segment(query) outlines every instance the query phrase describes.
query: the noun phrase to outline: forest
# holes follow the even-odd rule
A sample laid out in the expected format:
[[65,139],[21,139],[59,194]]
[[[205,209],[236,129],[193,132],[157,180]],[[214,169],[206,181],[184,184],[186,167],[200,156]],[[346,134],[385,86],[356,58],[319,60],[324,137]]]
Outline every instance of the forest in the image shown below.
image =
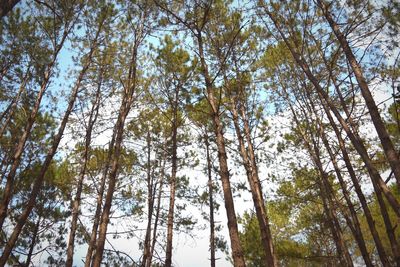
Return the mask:
[[86,266],[194,267],[361,266],[400,266],[400,2],[396,0],[248,0],[0,0],[0,266]]

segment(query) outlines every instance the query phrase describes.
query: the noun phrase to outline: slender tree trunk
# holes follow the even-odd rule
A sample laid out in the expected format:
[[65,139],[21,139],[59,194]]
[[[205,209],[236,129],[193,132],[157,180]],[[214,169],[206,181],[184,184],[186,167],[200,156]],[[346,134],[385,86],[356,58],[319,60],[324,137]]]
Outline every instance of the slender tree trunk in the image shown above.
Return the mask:
[[315,115],[316,122],[318,123],[319,128],[319,134],[328,154],[333,166],[344,196],[348,209],[344,209],[344,216],[349,227],[357,243],[363,258],[366,266],[372,267],[373,265],[368,252],[362,232],[356,211],[353,203],[351,199],[350,193],[347,188],[346,182],[344,180],[337,161],[336,157],[333,152],[330,145],[326,135],[324,127],[322,122],[319,118],[314,104],[308,92],[307,91],[307,96],[309,100],[309,104],[311,107],[312,111]]
[[37,239],[38,234],[41,220],[42,219],[39,215],[35,225],[34,229],[32,233],[30,248],[29,249],[25,263],[25,267],[29,267],[32,258],[35,245],[36,245]]
[[362,69],[359,63],[358,63],[346,38],[341,31],[338,24],[334,20],[330,12],[328,7],[323,0],[316,0],[341,46],[352,69],[356,78],[370,115],[382,145],[383,150],[388,161],[395,176],[398,188],[400,189],[400,162],[398,154],[394,147],[394,146],[386,129],[379,112],[363,73]]
[[[332,236],[334,240],[341,264],[343,266],[353,266],[353,263],[347,247],[343,237],[343,235],[337,216],[334,211],[336,206],[332,199],[332,193],[329,189],[330,185],[328,186],[329,180],[321,162],[320,157],[320,153],[317,145],[314,140],[312,142],[308,140],[305,133],[300,129],[301,137],[306,148],[316,167],[319,172],[321,177],[317,179],[317,183],[319,187],[320,191],[320,195],[322,200],[325,213],[327,217],[327,223],[331,231]],[[301,124],[297,117],[296,113],[291,104],[287,98],[288,103],[297,126],[301,128]],[[308,129],[311,127],[307,120]],[[314,143],[312,148],[311,143]]]
[[101,263],[103,255],[106,238],[107,229],[111,210],[113,196],[115,188],[117,181],[118,171],[120,164],[120,158],[122,150],[122,145],[124,129],[125,121],[131,106],[132,102],[131,100],[132,96],[124,95],[118,117],[116,125],[116,132],[115,145],[113,149],[113,155],[111,164],[110,173],[108,176],[108,187],[105,199],[103,210],[101,217],[99,228],[99,232],[98,237],[96,243],[96,252],[93,260],[92,267],[99,267]]
[[[258,203],[260,211],[260,216],[262,220],[262,227],[260,226],[261,231],[266,232],[261,234],[264,239],[264,245],[267,252],[266,256],[267,258],[268,265],[272,267],[278,266],[278,261],[274,252],[273,240],[269,225],[269,218],[266,211],[265,206],[265,201],[263,196],[261,183],[259,178],[258,169],[253,143],[252,141],[250,128],[247,115],[245,109],[243,103],[240,107],[240,114],[242,118],[244,125],[244,131],[247,144],[247,149],[250,161],[251,166],[252,178],[256,192],[257,196]],[[257,211],[257,205],[255,205],[256,209]]]
[[109,144],[107,156],[103,172],[101,176],[100,183],[96,200],[96,206],[95,213],[93,219],[92,229],[85,259],[85,267],[90,267],[94,250],[96,249],[96,244],[98,227],[100,223],[100,219],[102,207],[103,199],[105,188],[106,180],[109,170],[112,157],[115,140],[115,134],[116,132],[114,128],[113,135]]
[[147,198],[148,212],[148,219],[145,237],[144,244],[144,249],[143,258],[141,263],[141,267],[146,267],[146,265],[149,259],[150,249],[151,228],[152,224],[152,220],[154,205],[154,194],[153,187],[151,181],[152,177],[151,176],[151,144],[150,131],[149,133],[148,131],[146,140],[147,146],[147,186],[148,194]]
[[8,125],[12,118],[14,112],[18,104],[18,102],[22,93],[25,89],[25,86],[27,81],[27,77],[29,72],[29,67],[23,82],[21,84],[17,94],[9,105],[6,109],[1,115],[0,122],[5,118],[5,119],[0,129],[0,138],[2,138],[5,131]]
[[365,216],[369,229],[374,240],[381,263],[386,267],[390,266],[386,253],[381,240],[375,226],[375,223],[370,210],[368,206],[367,201],[363,193],[357,177],[351,162],[350,157],[345,146],[345,143],[329,111],[324,107],[325,111],[332,127],[338,140],[339,147],[348,172],[350,177],[352,181],[353,186],[359,200]]
[[197,37],[200,61],[203,76],[204,76],[207,94],[207,98],[212,109],[212,119],[214,124],[214,128],[218,153],[220,172],[224,197],[225,208],[227,213],[228,227],[230,237],[232,252],[232,256],[235,267],[242,267],[246,266],[243,251],[240,242],[236,216],[235,211],[234,204],[230,182],[230,177],[227,160],[227,156],[225,146],[225,142],[223,132],[223,127],[220,119],[219,106],[213,92],[214,89],[210,78],[207,65],[205,60],[203,48],[203,40],[200,32],[198,32],[196,37]]
[[[101,77],[100,82],[97,88],[96,97],[90,112],[85,138],[85,146],[82,157],[82,163],[77,185],[76,194],[72,204],[72,215],[70,231],[68,242],[67,252],[66,267],[72,267],[73,261],[74,250],[75,236],[77,228],[78,219],[80,206],[81,202],[81,196],[83,187],[83,183],[87,170],[87,164],[89,157],[90,148],[92,137],[92,133],[95,122],[96,123],[99,111],[100,104],[101,86]],[[100,72],[100,78],[101,74]]]
[[13,156],[11,160],[12,164],[6,178],[6,184],[3,193],[3,197],[0,204],[0,228],[3,228],[4,221],[7,215],[7,210],[13,194],[15,176],[20,163],[26,142],[30,136],[32,127],[35,121],[40,107],[41,101],[47,87],[49,81],[50,75],[50,70],[54,64],[54,62],[49,68],[49,70],[45,73],[45,77],[40,89],[33,109],[30,113],[27,123],[21,137],[18,142]]
[[[238,112],[236,107],[237,103],[231,97],[231,103],[230,107],[236,133],[239,144],[239,148],[240,152],[246,172],[252,194],[253,202],[255,207],[256,213],[257,218],[260,229],[261,237],[263,247],[263,251],[266,259],[265,266],[269,267],[269,266],[273,267],[278,265],[277,264],[274,254],[272,242],[272,238],[269,226],[268,219],[265,209],[265,203],[262,196],[259,185],[255,182],[260,179],[258,179],[258,173],[253,164],[252,160],[249,158],[250,150],[246,149],[245,142],[240,128],[239,121]],[[251,132],[247,129],[249,134]]]
[[176,185],[177,163],[177,141],[178,119],[177,115],[178,110],[179,94],[179,87],[175,89],[175,93],[173,107],[172,135],[172,165],[171,169],[170,190],[170,197],[168,214],[167,219],[167,235],[166,254],[165,267],[171,267],[172,263],[172,256],[173,236],[174,214],[175,203]]
[[216,265],[215,250],[215,231],[214,210],[213,188],[212,175],[212,169],[210,153],[209,147],[210,147],[208,134],[207,133],[207,129],[205,129],[204,140],[206,148],[207,171],[208,179],[209,206],[210,210],[209,209],[210,221],[210,263],[211,267],[215,267]]
[[[155,213],[155,217],[153,227],[153,231],[152,242],[150,252],[146,266],[147,267],[151,267],[152,260],[153,254],[154,256],[155,247],[157,239],[157,230],[160,216],[161,206],[161,201],[162,197],[165,174],[166,156],[167,158],[166,151],[166,144],[167,140],[164,140],[164,142],[165,146],[163,150],[164,152],[162,157],[162,161],[161,172],[159,180],[159,189],[157,199],[157,204]],[[156,190],[153,191],[156,192]]]
[[0,19],[1,19],[9,13],[20,0],[1,0],[0,3]]

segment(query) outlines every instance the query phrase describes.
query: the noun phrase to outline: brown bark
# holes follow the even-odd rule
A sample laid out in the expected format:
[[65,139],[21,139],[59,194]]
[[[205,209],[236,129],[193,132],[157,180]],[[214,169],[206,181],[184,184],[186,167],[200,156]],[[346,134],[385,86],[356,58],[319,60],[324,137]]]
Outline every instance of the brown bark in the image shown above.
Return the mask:
[[323,0],[317,0],[318,3],[324,15],[335,35],[348,60],[356,78],[370,115],[382,145],[383,150],[388,161],[395,176],[398,188],[400,189],[400,161],[399,156],[392,142],[383,122],[366,80],[361,67],[359,63],[358,63],[346,38],[341,31],[338,24],[336,23],[331,14],[328,7]]
[[2,138],[5,131],[8,125],[12,118],[14,112],[18,104],[18,102],[22,93],[25,89],[25,86],[27,81],[27,77],[29,72],[29,67],[23,81],[21,84],[17,94],[13,99],[12,101],[6,109],[1,115],[0,121],[2,121],[5,117],[5,121],[2,124],[1,128],[0,129],[0,138]]
[[7,15],[14,7],[20,0],[1,0],[0,3],[0,19]]
[[240,242],[232,192],[230,184],[230,176],[228,167],[223,128],[219,112],[219,105],[213,91],[213,82],[210,76],[205,58],[204,46],[202,34],[204,28],[208,21],[212,2],[207,3],[203,9],[204,13],[201,18],[196,18],[196,23],[189,23],[174,13],[158,1],[154,1],[158,7],[173,17],[193,34],[196,42],[197,42],[198,53],[200,61],[201,73],[204,78],[207,98],[212,111],[211,117],[214,125],[220,171],[219,171],[221,179],[223,191],[225,208],[227,213],[228,229],[231,243],[233,263],[235,267],[242,267],[246,266],[244,259],[243,251],[241,247]]
[[143,14],[141,14],[139,25],[135,29],[135,40],[132,46],[132,52],[127,81],[123,86],[124,92],[123,92],[121,105],[119,109],[118,116],[114,130],[115,130],[115,143],[112,150],[112,157],[109,176],[108,174],[108,186],[100,221],[98,237],[96,241],[96,250],[92,264],[92,267],[100,267],[103,255],[106,238],[107,230],[112,204],[113,197],[118,176],[118,171],[120,164],[120,158],[122,150],[122,143],[124,135],[125,124],[126,119],[134,101],[134,95],[137,85],[137,71],[138,49],[145,35],[144,30],[144,22],[147,18],[147,14],[148,10],[145,10]]
[[319,134],[326,150],[328,154],[333,166],[340,185],[342,190],[343,195],[347,205],[343,210],[343,214],[348,225],[356,241],[366,265],[372,267],[373,265],[369,255],[363,235],[358,218],[355,207],[353,203],[345,181],[340,170],[336,157],[333,152],[327,138],[323,124],[319,118],[312,100],[310,100],[310,105],[315,115],[316,121],[320,129]]
[[26,260],[25,261],[25,267],[29,267],[30,265],[33,254],[34,248],[36,244],[41,220],[42,219],[40,215],[39,215],[35,225],[34,229],[32,233],[31,242],[27,256]]
[[[161,202],[163,190],[165,174],[166,156],[167,158],[166,151],[166,144],[167,140],[164,140],[164,142],[165,146],[163,150],[164,152],[162,157],[162,161],[161,172],[159,180],[159,189],[157,199],[157,203],[154,222],[153,225],[153,231],[152,242],[150,250],[150,253],[147,262],[146,267],[151,267],[152,259],[155,250],[155,246],[157,239],[157,230],[160,216],[161,206]],[[155,189],[154,192],[156,191]]]
[[115,144],[113,150],[113,156],[112,158],[110,172],[108,176],[108,186],[102,213],[100,221],[98,237],[96,241],[96,250],[92,264],[93,267],[100,267],[103,255],[106,238],[107,229],[111,210],[113,195],[115,191],[115,187],[117,182],[118,171],[120,164],[120,158],[122,151],[122,145],[124,129],[125,121],[131,107],[133,98],[133,90],[131,94],[124,94],[118,117],[115,129],[116,130],[115,139]]
[[12,164],[6,178],[6,184],[4,190],[2,199],[0,205],[0,228],[2,228],[5,219],[7,215],[7,210],[13,194],[15,176],[20,163],[26,142],[30,136],[32,128],[39,110],[42,98],[44,94],[48,84],[50,76],[50,71],[53,66],[55,62],[49,66],[48,70],[45,74],[44,80],[39,91],[35,104],[31,112],[24,130],[21,137],[18,142],[13,156],[11,160]]
[[357,177],[351,162],[350,157],[345,146],[345,143],[330,113],[324,106],[325,111],[332,127],[338,140],[339,147],[348,172],[352,182],[355,191],[360,202],[362,208],[370,231],[375,243],[380,260],[383,266],[387,267],[390,266],[386,253],[381,240],[375,226],[375,223],[370,210],[368,206],[367,201],[363,193]]

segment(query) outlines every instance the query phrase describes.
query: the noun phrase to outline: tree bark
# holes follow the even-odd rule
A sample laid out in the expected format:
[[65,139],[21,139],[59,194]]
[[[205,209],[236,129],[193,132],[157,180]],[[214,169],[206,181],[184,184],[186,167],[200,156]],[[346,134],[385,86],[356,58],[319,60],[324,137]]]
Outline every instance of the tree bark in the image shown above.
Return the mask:
[[[305,133],[299,128],[302,140],[316,168],[320,174],[320,177],[316,181],[320,191],[320,195],[323,202],[324,211],[327,217],[327,223],[331,231],[332,236],[334,240],[341,264],[341,266],[347,266],[352,267],[353,263],[346,244],[344,240],[342,231],[336,214],[335,213],[335,208],[336,206],[332,198],[332,192],[330,189],[331,185],[329,184],[329,180],[321,162],[319,149],[313,137],[309,137],[313,140],[312,141],[308,140]],[[294,119],[297,126],[301,128],[301,124],[297,117],[296,113],[291,104],[289,99],[285,99],[287,100]],[[307,119],[308,130],[311,126]],[[312,147],[311,142],[313,145]]]
[[355,208],[353,203],[351,199],[350,192],[348,191],[346,183],[339,168],[337,160],[332,150],[326,135],[324,127],[322,122],[318,118],[314,105],[310,99],[310,104],[312,108],[316,118],[316,120],[319,125],[319,134],[331,161],[333,166],[344,196],[347,206],[348,210],[345,208],[343,213],[347,223],[356,241],[366,265],[367,266],[372,267],[373,265],[369,255],[363,235]]
[[345,145],[345,141],[344,141],[340,132],[328,108],[321,99],[323,107],[331,126],[333,129],[337,138],[340,150],[344,161],[356,193],[359,200],[362,208],[370,231],[376,246],[379,257],[381,262],[384,267],[390,266],[389,261],[381,240],[375,226],[375,223],[370,210],[368,206],[367,201],[363,193],[356,174],[355,172]]
[[[157,239],[157,230],[160,216],[161,206],[161,202],[163,190],[165,174],[166,156],[167,158],[166,151],[166,144],[167,140],[164,140],[165,148],[164,146],[162,160],[161,172],[159,180],[159,189],[157,199],[157,203],[155,217],[153,226],[153,230],[152,243],[150,248],[150,252],[146,266],[147,267],[151,267],[152,259],[155,250],[155,246]],[[155,189],[154,192],[156,191]]]
[[25,267],[29,267],[33,254],[34,248],[36,244],[37,240],[37,237],[39,230],[41,219],[42,219],[40,215],[39,215],[35,225],[34,229],[32,233],[31,242],[27,256],[25,263]]
[[101,213],[104,194],[105,188],[106,180],[109,170],[112,157],[113,149],[115,141],[115,128],[113,131],[113,135],[109,144],[108,150],[107,157],[104,168],[101,178],[97,196],[96,201],[96,206],[95,213],[93,219],[92,229],[90,237],[90,241],[89,241],[85,259],[85,267],[90,267],[94,250],[96,249],[96,244],[98,227],[100,223],[100,219]]
[[132,100],[133,95],[125,93],[123,97],[115,129],[116,130],[115,141],[115,145],[113,149],[113,155],[111,165],[110,172],[108,176],[108,186],[104,204],[103,210],[100,221],[98,237],[96,243],[96,250],[93,261],[92,267],[99,267],[102,261],[107,231],[111,209],[113,197],[115,190],[116,182],[117,184],[118,171],[120,164],[120,158],[122,151],[122,145],[124,129],[125,121],[131,107],[133,98]]

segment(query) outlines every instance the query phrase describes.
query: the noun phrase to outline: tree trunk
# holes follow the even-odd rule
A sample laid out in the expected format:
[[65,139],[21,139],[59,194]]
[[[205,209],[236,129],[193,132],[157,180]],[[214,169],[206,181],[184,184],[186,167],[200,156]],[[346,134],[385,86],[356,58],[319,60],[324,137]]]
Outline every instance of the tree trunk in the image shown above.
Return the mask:
[[400,189],[400,162],[398,154],[394,147],[394,146],[386,129],[367,83],[360,65],[357,61],[347,40],[334,20],[327,6],[323,0],[317,0],[318,3],[324,15],[335,35],[348,60],[356,78],[370,115],[382,145],[383,150],[388,161],[395,176],[398,188]]
[[164,151],[163,155],[162,160],[161,172],[159,180],[159,189],[157,199],[157,204],[153,228],[152,244],[151,245],[150,252],[146,266],[147,267],[151,267],[152,259],[155,250],[155,246],[157,238],[157,232],[158,224],[160,216],[161,204],[162,194],[163,190],[162,190],[164,183],[165,174],[166,156],[167,158],[166,151],[166,144],[167,140],[164,140],[165,147],[164,147],[163,151]]
[[100,104],[101,86],[101,72],[100,75],[100,82],[97,87],[96,97],[90,112],[85,138],[85,146],[82,157],[81,169],[79,175],[76,192],[75,198],[72,204],[72,215],[70,231],[68,242],[67,252],[66,267],[72,267],[73,262],[74,248],[75,236],[76,232],[80,206],[81,202],[81,197],[83,186],[83,182],[86,174],[87,168],[87,164],[89,157],[90,148],[92,137],[92,133],[95,122],[96,123],[99,111]]
[[358,218],[354,205],[351,199],[350,193],[347,188],[346,182],[344,180],[337,161],[336,157],[333,152],[327,138],[323,124],[319,117],[314,104],[308,92],[306,93],[312,110],[315,115],[316,122],[318,123],[319,130],[319,134],[328,154],[333,166],[344,196],[347,206],[348,210],[344,208],[344,216],[349,227],[356,241],[366,265],[367,266],[372,267],[373,265],[368,252]]
[[107,157],[104,168],[101,178],[97,196],[96,201],[96,206],[95,213],[93,219],[92,232],[91,230],[90,240],[88,244],[88,247],[85,259],[85,267],[90,267],[94,249],[95,251],[96,244],[98,227],[100,223],[100,219],[102,207],[104,193],[105,189],[106,179],[109,171],[115,140],[115,134],[116,132],[114,128],[113,135],[109,144],[108,150]]
[[[317,183],[320,191],[320,195],[323,202],[324,211],[327,217],[327,223],[331,231],[332,236],[334,240],[341,264],[341,266],[347,266],[352,267],[353,263],[347,247],[344,240],[343,235],[337,216],[334,211],[336,206],[332,198],[332,193],[329,189],[330,187],[329,180],[321,162],[319,149],[312,136],[312,141],[309,141],[304,132],[299,128],[303,142],[313,162],[321,177],[317,179]],[[297,126],[301,128],[301,124],[297,117],[296,113],[288,99],[287,98],[288,103]],[[311,129],[309,122],[307,121],[308,128]],[[311,143],[314,143],[312,148]]]
[[206,150],[207,171],[208,179],[208,183],[209,203],[210,227],[210,263],[211,267],[216,267],[215,248],[215,231],[214,210],[213,188],[212,175],[212,169],[210,153],[209,148],[210,144],[209,143],[209,138],[207,133],[207,129],[205,129],[204,139]]
[[383,266],[388,267],[390,266],[386,253],[381,240],[375,226],[375,223],[370,210],[368,206],[367,201],[363,193],[357,177],[351,162],[350,157],[347,152],[344,141],[329,111],[324,105],[325,111],[332,127],[338,140],[340,150],[347,169],[349,174],[352,181],[353,186],[359,200],[365,216],[370,231],[375,243],[379,257]]
[[120,158],[122,150],[122,145],[124,129],[125,121],[131,107],[132,103],[132,95],[127,95],[125,92],[121,105],[115,129],[116,130],[115,141],[115,145],[113,149],[113,155],[111,165],[110,173],[108,176],[108,187],[105,199],[105,201],[99,227],[99,232],[98,237],[96,243],[96,250],[93,261],[92,267],[100,267],[103,255],[106,238],[107,230],[111,210],[113,195],[115,190],[116,182],[117,184],[118,171],[120,164]]
[[219,111],[219,107],[216,101],[213,91],[213,86],[208,72],[208,68],[205,60],[203,48],[203,40],[200,32],[198,32],[196,37],[197,37],[200,61],[203,76],[205,80],[205,84],[207,93],[207,98],[212,109],[212,117],[216,139],[220,171],[220,175],[222,183],[225,208],[227,213],[228,227],[231,244],[233,261],[235,267],[242,267],[246,266],[244,259],[243,251],[240,242],[236,216],[235,211],[234,204],[230,182],[230,178],[227,160],[227,156],[225,146],[225,142],[223,132],[223,127],[220,118]]
[[173,236],[174,214],[175,203],[176,185],[177,163],[177,143],[178,117],[177,117],[179,97],[179,86],[175,89],[175,93],[173,107],[172,135],[172,165],[171,169],[170,192],[170,197],[168,214],[167,219],[167,235],[166,254],[165,267],[171,267],[172,263],[172,256]]
[[[265,202],[263,199],[262,192],[259,185],[260,184],[255,181],[259,182],[257,169],[255,169],[254,162],[249,158],[249,154],[254,151],[246,148],[244,139],[240,128],[239,121],[238,112],[236,106],[235,100],[231,96],[231,102],[230,109],[233,119],[235,129],[237,137],[239,144],[239,149],[246,172],[252,195],[253,201],[260,230],[263,249],[266,261],[265,264],[266,267],[273,267],[277,266],[276,260],[274,255],[272,242],[272,238],[269,226],[268,219],[265,209]],[[250,133],[250,129],[246,129],[244,134]],[[248,124],[243,127],[248,127]],[[246,138],[247,142],[249,140]]]
[[37,221],[35,225],[35,227],[32,233],[31,242],[30,246],[25,263],[25,267],[29,267],[33,254],[34,248],[36,244],[37,237],[39,230],[41,219],[42,219],[40,215],[39,214]]
[[18,104],[18,102],[22,93],[25,90],[25,86],[27,81],[27,77],[29,72],[29,67],[28,69],[24,80],[20,86],[20,87],[17,94],[13,99],[6,109],[1,115],[0,121],[2,121],[5,117],[5,120],[2,125],[0,129],[0,138],[2,138],[5,131],[8,125],[12,118],[14,112]]
[[154,205],[154,194],[153,187],[151,181],[152,177],[151,176],[151,146],[150,131],[149,133],[148,131],[146,140],[147,146],[147,185],[148,195],[147,199],[148,211],[148,219],[144,243],[144,247],[143,258],[141,263],[141,267],[146,267],[147,262],[149,259],[150,249],[151,227],[153,213]]

